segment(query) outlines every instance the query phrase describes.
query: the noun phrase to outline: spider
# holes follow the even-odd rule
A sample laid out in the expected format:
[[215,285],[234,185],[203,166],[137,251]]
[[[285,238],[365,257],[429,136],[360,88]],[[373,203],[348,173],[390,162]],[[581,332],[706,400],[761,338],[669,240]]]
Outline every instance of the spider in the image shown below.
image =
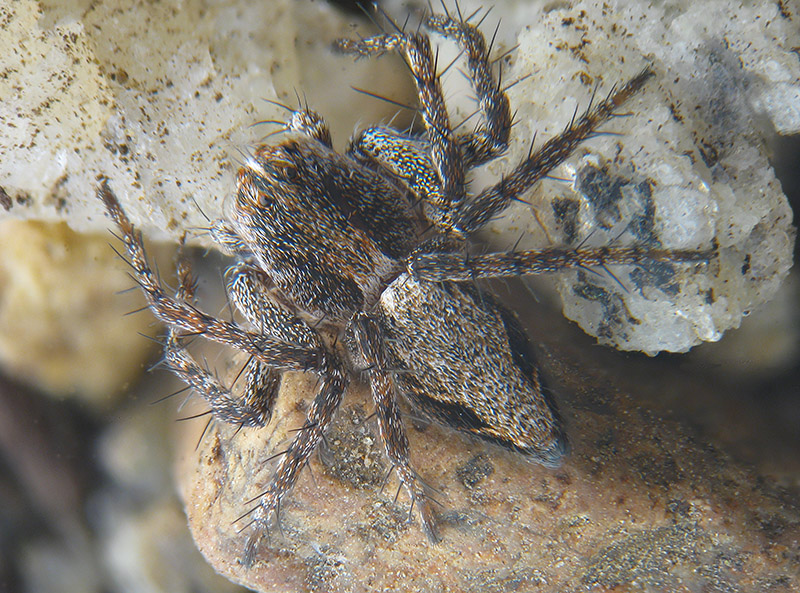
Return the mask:
[[[410,461],[408,441],[397,400],[403,396],[418,414],[510,449],[548,467],[556,467],[569,448],[563,421],[544,383],[518,318],[475,280],[658,261],[699,263],[710,259],[710,252],[629,247],[558,247],[472,255],[470,238],[566,159],[654,75],[648,67],[571,121],[564,131],[533,151],[496,184],[473,193],[467,173],[506,152],[513,123],[507,98],[495,76],[484,36],[470,18],[445,14],[424,19],[427,30],[455,41],[466,58],[468,75],[480,107],[481,120],[472,131],[457,134],[450,122],[428,33],[397,29],[364,39],[336,41],[339,52],[370,57],[397,50],[403,57],[416,84],[425,133],[416,135],[377,125],[355,135],[344,154],[334,151],[325,120],[306,107],[293,108],[285,126],[291,137],[276,145],[260,144],[237,172],[237,191],[229,218],[212,221],[210,230],[219,246],[238,261],[226,271],[226,292],[246,322],[227,321],[204,313],[193,304],[194,285],[188,266],[179,263],[179,287],[174,297],[163,288],[146,259],[142,239],[122,209],[105,178],[101,178],[98,195],[121,232],[132,268],[154,314],[169,326],[164,355],[167,366],[206,400],[216,420],[258,427],[268,425],[284,371],[302,371],[318,375],[318,388],[305,419],[249,517],[254,530],[245,556],[251,558],[263,534],[329,426],[352,378],[361,375],[369,381],[384,450],[420,517],[422,529],[432,542],[440,539],[426,487]],[[235,394],[192,358],[181,339],[195,334],[247,353],[244,393]]]

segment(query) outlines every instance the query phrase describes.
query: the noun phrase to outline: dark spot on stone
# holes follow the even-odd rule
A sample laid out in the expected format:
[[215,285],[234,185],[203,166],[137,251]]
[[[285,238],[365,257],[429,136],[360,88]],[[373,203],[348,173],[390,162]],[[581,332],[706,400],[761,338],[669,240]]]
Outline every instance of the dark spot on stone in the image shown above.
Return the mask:
[[649,180],[636,181],[613,172],[608,164],[600,169],[591,165],[586,165],[577,172],[575,186],[588,201],[598,223],[602,228],[609,229],[622,220],[623,216],[621,206],[625,204],[624,210],[629,218],[625,229],[635,237],[638,243],[658,247],[662,246],[655,232],[655,206],[652,196],[652,186]]
[[741,272],[743,276],[747,274],[750,271],[751,267],[751,258],[750,254],[746,254],[744,260],[741,270]]
[[652,187],[650,181],[646,180],[636,184],[632,183],[622,188],[623,194],[628,201],[636,205],[635,211],[626,228],[639,242],[654,247],[658,247],[662,245],[655,231],[655,204],[652,197]]
[[766,516],[759,519],[759,525],[767,537],[771,541],[775,541],[782,535],[789,525],[785,519],[777,514]]
[[570,474],[563,472],[559,472],[554,475],[555,480],[559,483],[565,486],[568,486],[572,484],[572,478]]
[[212,446],[211,453],[207,459],[207,465],[213,465],[220,462],[224,456],[224,451],[221,443],[218,434],[215,434],[214,441]]
[[307,560],[307,569],[306,584],[309,592],[318,592],[336,590],[340,589],[338,581],[343,579],[347,579],[348,575],[344,565],[340,559],[343,556],[341,552],[334,550],[322,550],[318,549],[316,554],[309,556]]
[[639,290],[641,294],[646,286],[656,288],[665,294],[672,297],[677,296],[680,291],[679,283],[674,280],[676,274],[674,266],[667,262],[644,262],[636,267],[629,275],[630,279]]
[[329,475],[358,489],[376,488],[382,485],[387,471],[383,459],[383,448],[378,435],[373,432],[370,423],[366,422],[366,414],[361,406],[354,406],[340,411],[327,435],[327,442],[330,446],[327,452],[319,458]]
[[610,339],[617,333],[621,339],[627,339],[627,332],[618,333],[614,328],[621,328],[626,323],[637,326],[641,322],[632,316],[628,310],[622,298],[618,295],[600,286],[588,282],[585,271],[578,274],[578,282],[573,288],[574,294],[586,300],[597,302],[602,308],[603,314],[597,329],[598,337]]
[[[679,123],[683,123],[684,119],[683,115],[679,112],[674,103],[670,103],[669,107],[672,117],[675,121]],[[674,80],[675,83],[677,83],[680,81],[679,77]]]
[[556,198],[552,203],[552,207],[556,223],[561,227],[565,240],[566,244],[573,244],[577,239],[578,217],[580,206],[578,200],[567,198]]
[[717,149],[709,143],[703,141],[697,146],[703,161],[710,169],[719,162],[719,155]]
[[7,193],[4,188],[0,187],[0,204],[7,212],[11,209],[13,205],[11,198]]
[[620,221],[621,217],[618,204],[623,198],[621,188],[627,181],[621,178],[610,175],[607,168],[600,169],[590,165],[586,165],[578,171],[576,175],[575,186],[589,202],[593,209],[598,222],[603,228],[610,228]]
[[456,474],[460,482],[468,489],[472,489],[481,481],[493,473],[494,468],[488,455],[484,454],[480,454],[475,456],[466,463],[460,466],[456,470]]

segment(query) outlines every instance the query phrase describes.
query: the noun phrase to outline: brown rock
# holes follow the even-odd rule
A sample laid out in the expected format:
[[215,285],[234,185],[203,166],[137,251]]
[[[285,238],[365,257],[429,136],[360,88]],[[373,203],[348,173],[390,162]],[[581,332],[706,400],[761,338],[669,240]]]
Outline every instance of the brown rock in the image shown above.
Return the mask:
[[258,591],[583,591],[590,587],[620,591],[791,591],[800,587],[800,512],[795,498],[734,461],[698,428],[659,406],[659,397],[680,392],[685,402],[705,397],[717,402],[719,390],[685,375],[667,361],[630,359],[592,345],[556,315],[539,314],[525,319],[533,337],[548,336],[539,349],[541,363],[568,421],[574,451],[560,470],[548,470],[515,455],[435,425],[425,425],[406,416],[413,462],[435,494],[444,542],[432,546],[423,536],[416,516],[408,523],[409,501],[402,490],[396,499],[396,478],[381,487],[388,468],[371,411],[368,392],[361,384],[352,385],[328,438],[329,450],[315,456],[281,509],[280,520],[250,569],[240,563],[249,531],[240,532],[248,519],[236,520],[254,506],[251,500],[264,490],[276,462],[269,457],[284,449],[316,388],[313,376],[288,374],[271,425],[259,431],[215,424],[194,451],[198,435],[187,437],[180,478],[191,528],[200,549],[220,573]]

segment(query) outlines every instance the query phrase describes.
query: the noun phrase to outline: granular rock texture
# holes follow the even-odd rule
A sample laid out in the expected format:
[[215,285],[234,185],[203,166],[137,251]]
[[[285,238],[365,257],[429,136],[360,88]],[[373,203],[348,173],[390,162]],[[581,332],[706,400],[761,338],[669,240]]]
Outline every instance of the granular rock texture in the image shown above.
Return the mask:
[[[325,450],[315,457],[281,508],[280,525],[275,525],[250,569],[240,564],[248,533],[246,513],[265,486],[277,461],[269,458],[284,449],[316,388],[313,377],[287,374],[273,421],[261,430],[212,425],[196,450],[197,434],[186,437],[179,477],[191,528],[201,551],[220,572],[257,591],[370,591],[387,589],[424,591],[584,591],[589,587],[619,591],[793,591],[800,585],[800,513],[795,492],[785,490],[737,462],[695,424],[665,410],[658,402],[659,393],[677,394],[670,405],[698,398],[723,401],[708,386],[654,360],[634,364],[613,353],[599,353],[561,323],[530,317],[525,320],[538,342],[541,363],[566,415],[574,450],[560,469],[550,470],[527,462],[523,457],[407,416],[413,463],[432,490],[444,540],[433,546],[424,537],[416,516],[408,523],[409,504],[392,476],[384,486],[387,468],[380,446],[367,390],[351,386]],[[348,470],[343,472],[339,460],[347,459]]]

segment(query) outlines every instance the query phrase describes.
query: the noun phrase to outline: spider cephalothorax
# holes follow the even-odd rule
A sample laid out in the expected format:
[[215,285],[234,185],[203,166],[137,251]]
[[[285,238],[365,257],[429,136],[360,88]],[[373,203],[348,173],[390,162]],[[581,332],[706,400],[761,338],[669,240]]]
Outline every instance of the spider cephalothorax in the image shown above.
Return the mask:
[[[516,166],[499,183],[477,192],[468,187],[469,170],[505,152],[512,124],[508,101],[495,79],[482,33],[465,19],[434,15],[425,20],[427,28],[457,41],[466,57],[468,71],[483,117],[473,131],[457,135],[450,124],[428,35],[400,30],[357,41],[338,41],[340,51],[366,56],[398,49],[405,59],[416,82],[425,132],[417,136],[380,126],[363,131],[352,140],[345,155],[335,152],[323,118],[306,108],[292,110],[285,127],[293,136],[279,145],[261,145],[239,170],[236,197],[228,219],[213,222],[212,233],[222,248],[239,260],[226,273],[229,298],[246,319],[245,325],[209,316],[192,305],[193,283],[182,265],[178,293],[173,297],[164,290],[147,264],[141,240],[104,179],[98,193],[121,231],[135,274],[155,314],[169,326],[165,358],[169,367],[208,402],[216,419],[253,426],[268,424],[283,370],[298,370],[317,374],[319,386],[306,418],[250,517],[257,534],[264,531],[330,424],[352,376],[366,375],[372,390],[380,433],[389,459],[420,514],[424,530],[433,541],[440,536],[422,483],[411,464],[407,439],[396,400],[403,396],[419,414],[498,444],[548,466],[557,465],[569,446],[553,399],[544,388],[526,336],[515,316],[474,281],[487,278],[542,273],[577,267],[707,260],[708,252],[653,249],[647,246],[592,248],[552,247],[538,250],[470,255],[469,237],[561,163],[653,75],[648,69],[618,88]],[[248,354],[245,392],[235,395],[189,355],[180,340],[187,333],[230,345]]]

